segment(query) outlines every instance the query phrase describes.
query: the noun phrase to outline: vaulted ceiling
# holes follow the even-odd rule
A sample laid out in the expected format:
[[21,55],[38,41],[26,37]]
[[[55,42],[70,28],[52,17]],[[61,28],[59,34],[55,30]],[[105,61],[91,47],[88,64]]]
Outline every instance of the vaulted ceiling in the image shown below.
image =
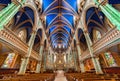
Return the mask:
[[[40,10],[42,10],[40,14],[41,19],[44,21],[44,25],[45,31],[49,40],[50,44],[52,47],[52,48],[60,50],[59,49],[65,50],[63,49],[65,48],[67,49],[70,44],[72,39],[75,32],[77,22],[76,22],[79,18],[78,8],[79,7],[77,6],[81,4],[78,4],[80,0],[37,0],[40,1],[42,9]],[[19,11],[15,16],[14,19],[15,19],[14,26],[15,24],[14,28],[19,26],[21,28],[26,28],[28,34],[27,39],[31,38],[30,37],[30,34],[32,27],[34,23],[35,18],[34,17],[34,13],[32,9],[28,7],[25,7]],[[92,29],[96,27],[100,27],[100,25],[102,29],[105,26],[101,26],[103,25],[104,17],[103,13],[96,8],[92,7],[93,8],[88,9],[86,13],[86,19],[85,19],[88,29],[88,30],[90,34],[92,33]],[[79,30],[78,37],[80,40],[80,41],[84,43],[85,41],[85,36],[84,38],[82,30]],[[12,2],[11,0],[0,0],[0,5],[5,6],[6,6]],[[108,3],[113,5],[115,4],[119,4],[120,2],[120,0],[108,0]],[[41,32],[37,34],[41,34],[37,36],[42,37],[42,30]],[[38,41],[37,37],[35,41]],[[98,24],[94,23],[97,22],[98,22]],[[93,37],[91,36],[90,36],[91,38]]]
[[42,15],[44,18],[45,24],[45,28],[48,38],[50,41],[51,46],[54,48],[66,48],[68,47],[71,40],[74,34],[75,27],[76,23],[75,22],[76,18],[80,17],[78,15],[78,11],[77,0],[43,0],[42,3]]

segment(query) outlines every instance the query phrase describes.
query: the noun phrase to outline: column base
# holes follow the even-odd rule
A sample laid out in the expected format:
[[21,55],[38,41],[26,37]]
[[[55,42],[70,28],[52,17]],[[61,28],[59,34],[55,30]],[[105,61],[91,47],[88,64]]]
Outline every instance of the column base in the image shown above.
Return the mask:
[[25,73],[19,73],[16,75],[25,75]]
[[96,72],[96,74],[105,74],[102,72]]

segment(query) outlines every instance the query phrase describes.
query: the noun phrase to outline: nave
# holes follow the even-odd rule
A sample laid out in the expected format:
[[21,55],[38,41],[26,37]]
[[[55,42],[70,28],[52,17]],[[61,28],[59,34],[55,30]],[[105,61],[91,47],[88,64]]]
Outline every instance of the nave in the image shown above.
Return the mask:
[[0,81],[62,81],[120,81],[120,0],[0,0]]

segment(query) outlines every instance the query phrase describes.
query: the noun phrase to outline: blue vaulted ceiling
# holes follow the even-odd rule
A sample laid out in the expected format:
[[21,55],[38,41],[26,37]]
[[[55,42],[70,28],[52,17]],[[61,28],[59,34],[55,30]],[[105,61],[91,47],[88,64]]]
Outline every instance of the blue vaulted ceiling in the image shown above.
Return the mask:
[[120,4],[120,0],[108,0],[109,4]]
[[0,4],[7,4],[11,3],[11,0],[0,0]]
[[45,20],[45,28],[51,43],[51,46],[56,47],[59,45],[61,45],[65,47],[68,47],[70,40],[74,33],[75,25],[74,21],[75,22],[74,18],[75,20],[75,17],[78,17],[78,13],[77,0],[43,0],[42,3],[42,16],[44,16]]

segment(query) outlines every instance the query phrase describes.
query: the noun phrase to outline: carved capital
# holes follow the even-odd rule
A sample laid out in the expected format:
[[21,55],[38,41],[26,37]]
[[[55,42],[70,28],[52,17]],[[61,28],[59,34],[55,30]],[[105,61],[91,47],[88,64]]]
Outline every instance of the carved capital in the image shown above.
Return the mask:
[[38,32],[36,30],[32,30],[32,33],[36,34]]
[[86,30],[84,30],[83,33],[86,34],[89,32]]

